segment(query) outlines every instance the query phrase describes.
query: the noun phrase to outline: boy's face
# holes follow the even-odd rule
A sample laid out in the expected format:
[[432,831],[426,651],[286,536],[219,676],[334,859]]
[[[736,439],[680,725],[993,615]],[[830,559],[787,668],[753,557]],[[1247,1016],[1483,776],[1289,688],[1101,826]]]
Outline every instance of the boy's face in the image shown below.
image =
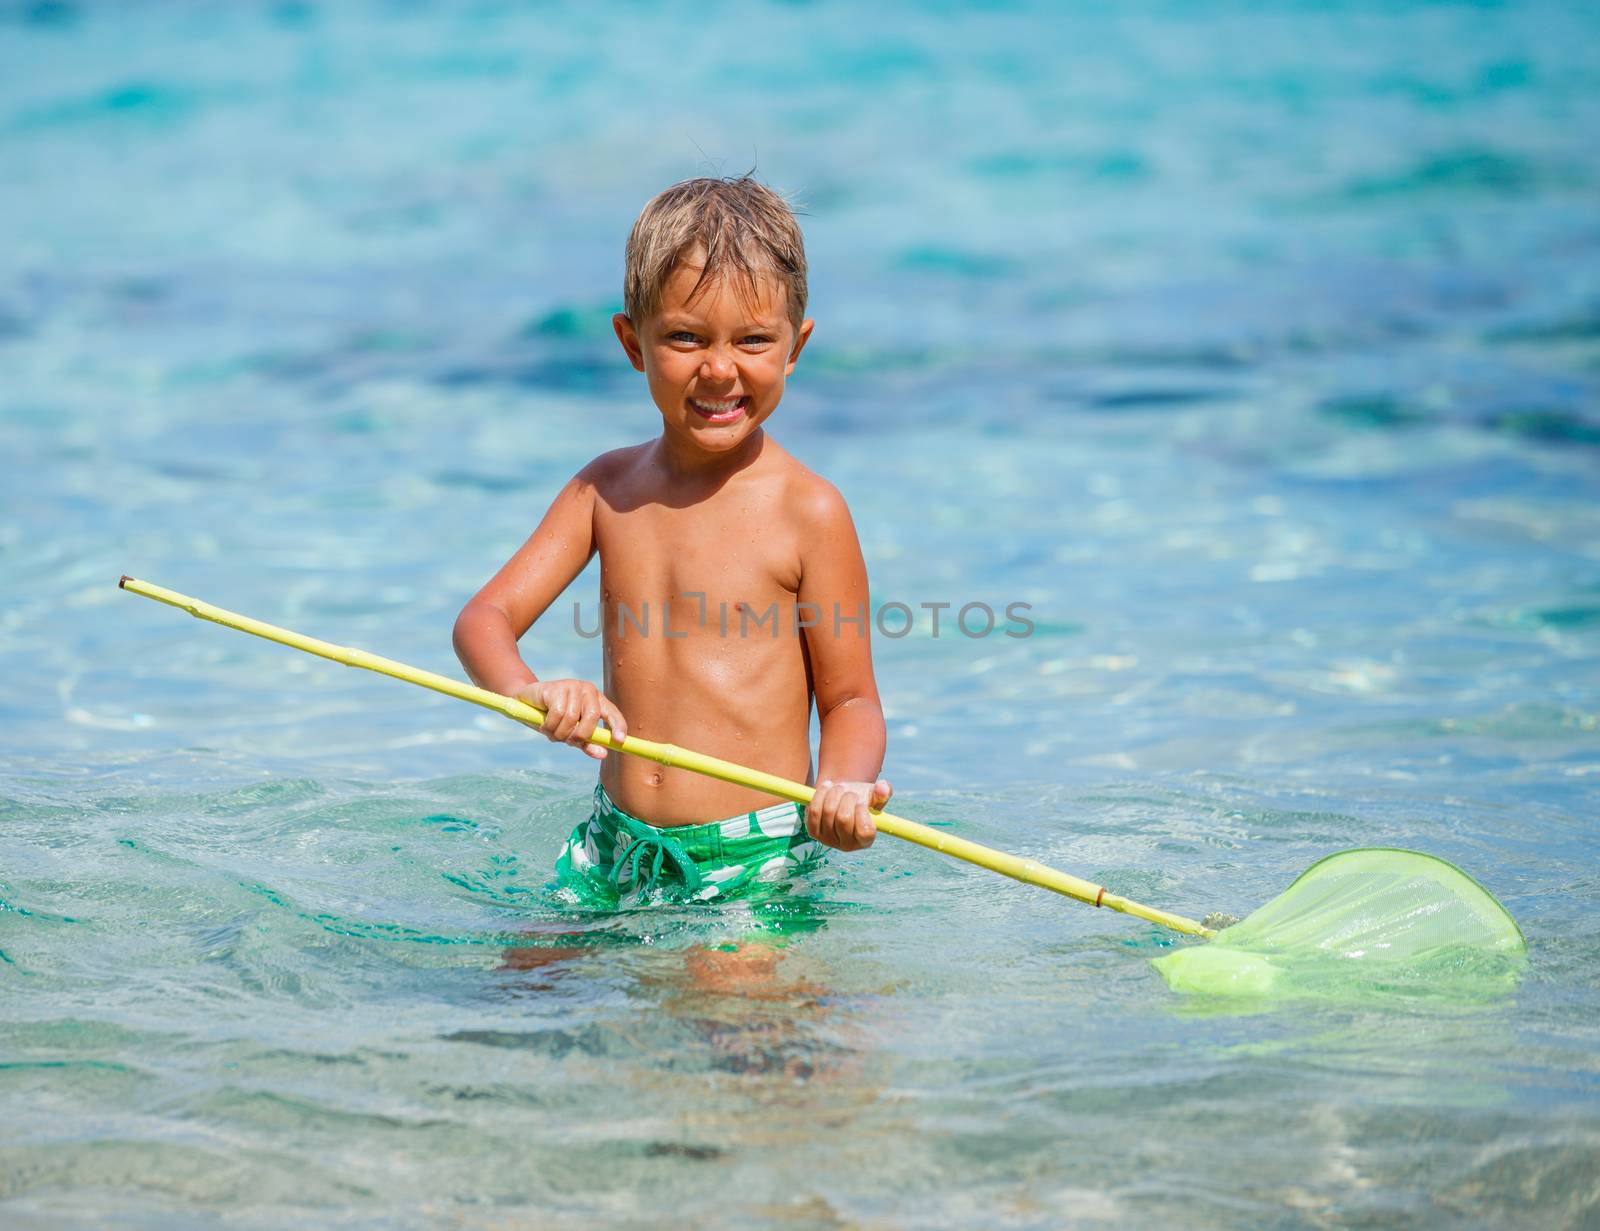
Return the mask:
[[658,310],[639,323],[620,313],[614,319],[615,330],[634,367],[647,375],[651,396],[662,413],[667,434],[708,454],[729,452],[750,437],[779,404],[786,380],[811,333],[814,321],[806,319],[797,330],[788,317],[785,292],[775,277],[758,278],[753,294],[721,277],[709,281],[691,298],[700,270],[699,258],[693,254],[681,261],[665,285]]

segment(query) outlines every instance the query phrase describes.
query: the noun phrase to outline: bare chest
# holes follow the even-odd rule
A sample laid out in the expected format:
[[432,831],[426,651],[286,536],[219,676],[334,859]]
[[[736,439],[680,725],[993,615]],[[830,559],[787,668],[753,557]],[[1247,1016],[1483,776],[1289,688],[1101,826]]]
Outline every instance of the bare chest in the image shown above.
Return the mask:
[[793,602],[800,582],[800,543],[781,517],[777,500],[755,492],[747,495],[721,494],[712,501],[680,508],[654,503],[627,510],[601,506],[596,513],[596,540],[602,564],[602,605],[615,617],[620,606],[641,614],[647,610],[682,627],[688,622],[706,630]]

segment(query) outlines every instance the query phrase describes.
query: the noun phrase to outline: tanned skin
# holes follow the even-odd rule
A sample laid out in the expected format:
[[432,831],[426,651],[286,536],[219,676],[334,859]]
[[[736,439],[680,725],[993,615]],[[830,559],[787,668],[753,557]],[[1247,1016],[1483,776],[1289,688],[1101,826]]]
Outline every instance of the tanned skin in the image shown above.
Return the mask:
[[[698,286],[704,254],[690,250],[667,281],[657,310],[640,322],[617,314],[615,331],[632,365],[644,374],[663,421],[660,437],[597,457],[564,487],[531,537],[463,609],[454,628],[456,652],[476,684],[547,710],[543,733],[601,759],[600,780],[620,809],[657,826],[696,824],[767,806],[772,797],[690,772],[607,752],[589,740],[602,719],[617,737],[630,731],[819,786],[805,821],[816,839],[843,851],[869,846],[877,834],[867,808],[882,808],[893,791],[880,777],[886,730],[871,663],[867,575],[855,529],[841,494],[779,446],[764,429],[815,323],[790,319],[782,285],[773,277],[746,288],[714,276]],[[516,644],[598,552],[600,557],[605,687],[581,680],[540,680],[522,659]],[[821,742],[813,780],[808,725],[813,701],[820,718]]]

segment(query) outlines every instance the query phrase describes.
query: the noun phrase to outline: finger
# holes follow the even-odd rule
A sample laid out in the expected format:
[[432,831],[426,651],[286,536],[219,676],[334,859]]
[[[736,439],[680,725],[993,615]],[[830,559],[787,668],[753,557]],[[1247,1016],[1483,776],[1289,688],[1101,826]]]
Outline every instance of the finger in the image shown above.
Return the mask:
[[576,693],[569,693],[563,699],[560,723],[556,725],[554,738],[562,742],[569,742],[573,732],[582,716],[582,700]]
[[563,742],[561,731],[562,724],[566,721],[566,706],[565,699],[561,694],[547,695],[547,717],[541,728],[548,738],[555,742]]
[[817,783],[811,792],[811,799],[805,804],[805,831],[821,843],[822,837],[822,783]]
[[841,785],[835,785],[830,790],[826,806],[833,843],[840,851],[851,851],[857,848],[854,818],[855,797]]
[[838,843],[837,808],[837,788],[831,783],[827,783],[814,801],[818,812],[818,838],[827,845],[837,847]]
[[856,849],[862,849],[872,844],[876,836],[876,827],[870,816],[866,803],[858,801],[855,808],[853,837],[856,843]]
[[831,782],[826,779],[817,783],[811,801],[807,804],[806,820],[808,831],[814,839],[829,844],[830,831],[828,825],[828,820],[824,805]]
[[533,729],[543,731],[542,723],[548,718],[549,704],[549,699],[546,695],[542,684],[536,681],[527,685],[517,693],[517,698],[541,712],[541,725]]
[[598,695],[590,694],[584,698],[572,736],[569,741],[579,746],[589,743],[599,720],[601,711]]
[[553,741],[559,740],[558,732],[563,716],[563,699],[560,693],[550,693],[545,695],[543,708],[545,712],[545,718],[539,729],[544,734]]
[[820,802],[820,798],[815,798],[807,808],[806,823],[808,832],[812,838],[827,845],[832,845],[832,834],[829,819]]
[[561,719],[552,737],[558,742],[565,744],[571,744],[571,733],[578,721],[579,714],[576,710],[564,707]]
[[835,846],[842,851],[850,851],[855,849],[855,830],[853,816],[854,796],[839,786],[835,791],[830,801],[830,809]]
[[604,760],[607,754],[607,749],[600,745],[592,743],[581,745],[585,754],[597,760]]
[[612,702],[601,696],[601,708],[612,737],[613,744],[619,744],[627,738],[627,726],[622,714]]
[[893,794],[893,789],[890,783],[885,779],[880,778],[874,784],[872,796],[872,807],[881,810],[883,806],[887,804]]

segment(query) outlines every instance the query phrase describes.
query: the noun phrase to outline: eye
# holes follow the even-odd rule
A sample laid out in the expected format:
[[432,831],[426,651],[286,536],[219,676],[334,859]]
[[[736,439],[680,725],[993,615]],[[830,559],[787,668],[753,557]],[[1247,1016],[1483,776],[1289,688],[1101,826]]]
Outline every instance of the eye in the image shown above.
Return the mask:
[[667,335],[667,340],[671,342],[690,344],[696,344],[699,340],[698,335],[686,330],[675,331]]
[[740,339],[740,345],[750,347],[770,345],[774,340],[771,336],[758,334],[756,335],[748,335]]

